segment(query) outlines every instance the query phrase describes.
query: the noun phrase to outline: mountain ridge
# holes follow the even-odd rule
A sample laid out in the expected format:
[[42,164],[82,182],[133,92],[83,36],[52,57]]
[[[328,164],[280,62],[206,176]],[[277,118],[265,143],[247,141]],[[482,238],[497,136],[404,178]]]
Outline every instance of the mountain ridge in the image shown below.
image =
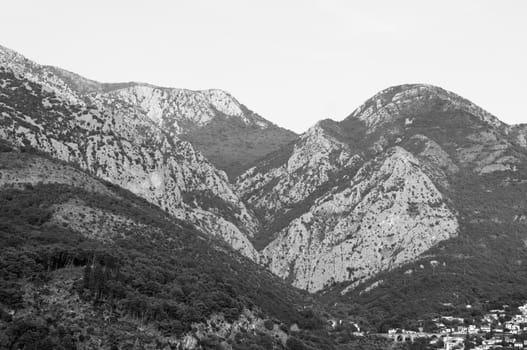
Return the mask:
[[[328,300],[328,310],[334,310],[333,305],[353,305],[352,314],[362,315],[374,328],[379,326],[379,318],[390,318],[402,310],[381,303],[386,297],[411,305],[411,314],[403,314],[417,319],[440,309],[441,299],[460,304],[482,299],[505,300],[508,293],[527,298],[520,288],[523,279],[510,272],[522,273],[527,233],[524,229],[527,162],[527,125],[508,125],[463,97],[439,87],[423,84],[407,84],[390,87],[374,95],[341,121],[323,119],[299,136],[268,127],[261,117],[221,90],[190,91],[143,85],[126,85],[117,89],[78,84],[85,94],[81,94],[48,69],[11,53],[0,54],[0,63],[6,66],[0,70],[0,138],[21,149],[36,149],[77,165],[96,176],[132,191],[176,217],[223,241],[294,286]],[[419,292],[430,296],[430,307],[419,311],[418,304],[397,294],[394,285],[420,300]],[[467,286],[477,282],[473,276],[507,282],[503,292],[493,292],[490,282],[472,289]],[[60,207],[61,219],[81,204],[69,201]],[[444,285],[433,279],[438,270]],[[466,277],[460,266],[472,273]],[[126,221],[114,219],[125,226]]]
[[[101,83],[53,66],[42,66],[7,48],[0,46],[0,64],[11,69],[15,72],[42,84],[66,98],[70,102],[84,105],[107,101],[114,102],[118,100],[126,104],[135,99],[134,112],[157,118],[167,130],[190,142],[216,166],[225,171],[232,177],[245,170],[246,166],[255,159],[277,149],[283,144],[292,140],[297,134],[269,122],[240,103],[229,93],[221,89],[194,90],[156,86],[151,84],[134,82],[120,83]],[[229,117],[232,121],[222,128],[214,124],[206,125],[217,117]],[[109,98],[108,94],[118,94]],[[218,140],[217,134],[224,136]]]
[[[339,212],[345,207],[341,204],[326,212],[321,208],[332,201],[331,197],[348,197],[363,186],[370,188],[367,178],[357,181],[358,174],[371,172],[374,158],[392,162],[389,153],[402,148],[413,158],[417,168],[415,183],[426,183],[421,198],[411,184],[410,196],[404,195],[405,176],[394,193],[384,177],[371,173],[371,179],[379,179],[377,194],[369,200],[379,204],[386,200],[386,196],[395,196],[375,210],[374,234],[361,243],[365,247],[373,241],[375,234],[387,235],[379,241],[381,246],[392,239],[391,227],[380,218],[389,213],[390,207],[400,207],[402,211],[389,215],[401,218],[409,215],[408,223],[414,218],[423,224],[435,216],[429,214],[438,208],[436,200],[426,201],[437,193],[449,214],[431,222],[441,232],[447,227],[457,227],[458,214],[449,197],[448,191],[453,177],[463,168],[478,174],[491,174],[497,172],[517,172],[518,165],[527,161],[525,150],[519,149],[520,130],[514,137],[516,127],[507,125],[464,98],[438,87],[419,84],[408,84],[388,88],[375,95],[342,121],[322,120],[299,137],[293,146],[271,155],[239,177],[236,184],[239,195],[257,215],[264,228],[257,236],[263,236],[264,260],[275,273],[292,281],[295,285],[313,291],[320,291],[333,283],[351,279],[357,284],[383,270],[394,268],[390,260],[412,245],[396,241],[385,259],[381,256],[371,261],[374,271],[357,273],[357,267],[362,265],[367,258],[352,258],[355,247],[354,239],[366,233],[364,218],[349,219],[359,210],[352,206],[346,215]],[[434,246],[424,235],[415,241],[424,246],[418,249],[421,253],[408,257],[410,261]],[[323,237],[349,237],[350,247],[343,248],[346,241],[340,242],[324,241]],[[340,256],[351,259],[348,265],[335,269],[330,261],[341,261]],[[442,236],[446,241],[458,235],[455,230]],[[314,247],[312,242],[320,242],[317,253],[308,251]],[[315,220],[317,228],[305,225]],[[408,229],[400,228],[403,233],[412,235]],[[312,219],[311,213],[324,213]],[[315,277],[309,277],[313,271],[318,271]],[[428,231],[423,227],[418,235]],[[368,198],[359,196],[358,201]],[[366,223],[366,228],[373,225]]]

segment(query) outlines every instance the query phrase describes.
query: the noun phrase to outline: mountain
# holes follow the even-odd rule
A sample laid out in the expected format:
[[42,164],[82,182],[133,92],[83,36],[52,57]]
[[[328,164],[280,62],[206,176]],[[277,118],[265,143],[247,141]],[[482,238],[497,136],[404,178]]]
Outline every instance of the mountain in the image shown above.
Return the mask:
[[[99,83],[58,68],[40,65],[7,48],[0,47],[0,63],[5,75],[11,74],[20,86],[31,83],[39,85],[28,95],[32,102],[24,107],[28,118],[36,117],[40,126],[33,130],[61,131],[61,135],[29,136],[26,130],[17,136],[12,133],[19,126],[8,113],[19,108],[11,104],[18,98],[26,99],[25,91],[19,91],[17,97],[13,96],[14,90],[10,88],[4,96],[5,106],[4,125],[9,124],[10,130],[4,129],[4,137],[17,142],[29,142],[30,145],[65,160],[78,162],[83,167],[152,201],[180,218],[186,217],[207,232],[221,235],[232,245],[254,259],[258,259],[258,255],[248,240],[258,228],[258,223],[232,191],[228,178],[188,143],[184,139],[189,139],[214,160],[228,158],[239,166],[247,163],[289,141],[294,134],[277,127],[247,109],[227,93],[219,90],[196,91],[162,88],[135,82],[111,84]],[[66,105],[66,114],[78,114],[64,125],[64,121],[48,116],[63,108],[62,104]],[[254,143],[266,142],[266,146],[254,149],[246,140],[254,137]],[[45,108],[35,109],[34,105],[46,100],[45,95],[51,98]],[[234,134],[218,141],[217,135],[225,135],[220,129]],[[80,145],[73,145],[72,139],[81,136]],[[220,147],[221,142],[226,142],[232,146]],[[66,135],[73,128],[78,133]],[[107,135],[92,135],[101,131]],[[201,138],[197,134],[214,136]]]
[[194,91],[181,89],[162,88],[145,85],[137,85],[131,87],[112,91],[105,94],[97,94],[92,98],[106,108],[119,110],[131,109],[127,112],[143,113],[165,131],[188,141],[199,151],[203,153],[208,160],[218,168],[226,171],[230,178],[245,170],[250,163],[292,141],[296,135],[267,121],[241,104],[229,94],[221,90]]
[[[234,192],[223,171],[218,170],[189,143],[166,131],[134,104],[120,106],[100,95],[139,86],[102,85],[83,80],[72,73],[57,73],[55,68],[41,66],[8,49],[0,48],[0,285],[0,348],[106,349],[125,348],[240,349],[257,348],[280,349],[336,349],[336,343],[326,329],[324,319],[330,317],[314,297],[292,287],[257,264],[259,256],[249,240],[258,229],[259,223]],[[353,347],[347,328],[331,332]],[[378,346],[386,346],[386,340],[372,340]]]
[[[477,106],[455,94],[434,86],[414,84],[392,87],[380,92],[342,121],[323,120],[307,131],[294,143],[264,158],[260,163],[237,178],[236,186],[238,194],[256,214],[263,227],[255,236],[258,248],[262,250],[262,262],[272,271],[296,286],[313,292],[325,290],[344,281],[348,292],[383,272],[394,270],[424,256],[444,242],[451,242],[464,238],[466,228],[463,214],[467,204],[458,198],[460,185],[479,178],[496,177],[509,181],[521,181],[522,171],[527,163],[527,153],[521,145],[522,129],[508,126]],[[496,182],[490,191],[503,191],[504,183]],[[524,202],[511,204],[520,215]]]
[[291,131],[278,127],[247,108],[227,92],[216,89],[199,91],[171,88],[164,88],[142,83],[99,83],[56,67],[45,67],[61,79],[75,92],[91,101],[121,113],[137,113],[151,119],[166,132],[189,142],[218,168],[225,171],[231,179],[248,168],[251,163],[295,139],[297,135]]
[[[403,133],[412,137],[400,144],[415,155],[427,157],[428,172],[456,214],[458,228],[456,236],[439,242],[424,253],[405,263],[382,272],[371,278],[354,283],[339,283],[324,291],[326,301],[353,314],[365,316],[378,332],[393,327],[413,327],[445,314],[476,321],[487,310],[505,305],[518,306],[527,299],[526,286],[527,236],[526,222],[527,168],[524,125],[506,125],[466,100],[437,88],[422,86],[412,88],[404,94],[414,97],[407,105],[413,107],[400,110],[409,128]],[[434,140],[437,146],[432,147],[420,137],[416,140],[416,132]],[[439,101],[423,91],[439,92]],[[362,109],[353,115],[360,116]]]
[[289,338],[298,339],[303,333],[289,336],[289,327],[293,324],[320,333],[321,321],[308,307],[314,302],[307,294],[294,289],[253,262],[237,253],[222,241],[198,231],[130,192],[95,177],[75,166],[29,150],[18,149],[0,140],[0,309],[0,349],[52,349],[177,348],[186,349],[213,348],[221,343],[235,349],[246,349],[261,343],[283,350]]
[[[233,275],[233,282],[257,286],[265,268],[292,286],[288,287],[269,274],[261,292],[267,298],[272,289],[277,287],[280,312],[266,310],[262,319],[250,306],[265,309],[268,299],[255,301],[253,291],[225,292],[240,302],[235,316],[246,326],[273,316],[282,328],[293,323],[284,313],[291,313],[309,332],[296,334],[307,348],[334,348],[337,337],[350,347],[350,329],[332,338],[322,330],[320,315],[339,318],[376,331],[402,326],[410,328],[445,313],[474,318],[489,307],[525,302],[527,247],[527,126],[509,125],[462,97],[434,85],[410,84],[391,87],[373,96],[342,121],[322,120],[299,137],[270,124],[222,90],[196,91],[158,87],[142,83],[99,83],[61,69],[37,64],[8,49],[0,48],[0,139],[11,158],[1,169],[8,188],[4,203],[28,198],[6,214],[6,218],[29,212],[24,222],[13,221],[4,233],[22,227],[22,246],[38,246],[42,227],[65,227],[59,237],[85,237],[68,245],[68,252],[93,241],[112,245],[130,269],[141,269],[129,248],[156,257],[158,244],[162,249],[159,262],[146,261],[169,273],[172,254],[182,248],[171,245],[183,238],[171,236],[171,232],[184,232],[191,245],[183,267],[205,259],[214,266],[239,266],[233,271],[223,269],[219,276]],[[102,293],[91,281],[91,274],[67,278],[50,274],[48,288],[64,293],[60,283],[89,283],[71,295]],[[14,160],[17,156],[44,158],[47,165],[29,169]],[[73,264],[76,269],[99,266],[76,257]],[[267,336],[279,336],[283,347],[286,335],[269,325]],[[16,235],[9,235],[6,242],[18,250]],[[213,327],[211,318],[201,318],[201,327]],[[317,312],[297,313],[301,307],[316,308]],[[131,288],[149,297],[148,287]],[[101,196],[114,198],[109,209]],[[207,248],[195,247],[194,240],[204,241]],[[50,197],[56,192],[58,202],[38,199]],[[15,282],[21,284],[26,275],[18,274]],[[134,239],[125,239],[128,231],[134,231]],[[301,305],[293,302],[294,297],[307,301]],[[82,314],[94,312],[86,304]],[[151,228],[158,218],[164,224]],[[284,305],[291,302],[296,306],[288,310]],[[25,306],[37,302],[25,298]],[[223,318],[230,313],[222,307]],[[249,259],[241,258],[231,247]],[[310,292],[308,296],[293,287]]]
[[211,235],[219,235],[232,246],[255,261],[259,256],[248,239],[259,225],[233,191],[224,172],[218,170],[188,143],[160,128],[154,120],[139,112],[104,108],[94,100],[71,89],[68,84],[46,67],[40,66],[8,50],[0,50],[0,61],[3,65],[0,69],[0,138],[17,145],[31,147],[64,161],[75,163],[92,174],[125,188],[159,206],[179,219],[190,222]]

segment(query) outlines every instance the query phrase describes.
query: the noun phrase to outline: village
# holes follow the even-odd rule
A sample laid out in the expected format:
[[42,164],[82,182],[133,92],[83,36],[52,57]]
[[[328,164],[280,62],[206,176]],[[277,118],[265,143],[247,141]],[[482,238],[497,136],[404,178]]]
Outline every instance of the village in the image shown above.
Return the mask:
[[[483,315],[477,323],[473,324],[460,317],[442,316],[432,320],[435,326],[432,331],[426,332],[421,326],[417,330],[391,329],[382,335],[391,339],[395,342],[413,342],[419,339],[427,339],[429,348],[450,350],[461,349],[487,350],[494,349],[527,349],[527,304],[517,308],[518,311],[512,311],[507,304],[499,309],[494,309]],[[467,308],[472,307],[467,304]]]

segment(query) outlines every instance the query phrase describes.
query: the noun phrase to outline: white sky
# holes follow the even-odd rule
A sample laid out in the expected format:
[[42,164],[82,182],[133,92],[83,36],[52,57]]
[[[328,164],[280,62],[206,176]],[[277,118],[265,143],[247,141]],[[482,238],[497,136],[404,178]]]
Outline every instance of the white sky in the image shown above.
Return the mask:
[[195,89],[220,88],[229,91],[241,102],[264,117],[300,133],[322,118],[343,119],[365,100],[380,90],[392,85],[415,82],[435,84],[466,97],[508,123],[527,122],[525,107],[527,72],[527,0],[443,0],[439,1],[411,0],[362,1],[340,0],[170,0],[128,1],[17,0],[2,2],[0,10],[0,44],[11,48],[40,63],[59,66],[100,82],[143,81],[159,85]]

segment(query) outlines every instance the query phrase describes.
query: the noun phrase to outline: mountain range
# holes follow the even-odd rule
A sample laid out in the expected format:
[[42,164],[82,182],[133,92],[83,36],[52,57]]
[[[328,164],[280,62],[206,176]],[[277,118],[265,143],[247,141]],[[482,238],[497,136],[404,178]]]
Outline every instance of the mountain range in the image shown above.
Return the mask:
[[[84,322],[99,330],[89,343],[102,342],[109,348],[112,336],[123,340],[138,320],[157,323],[151,332],[133,330],[142,345],[151,340],[185,348],[206,348],[215,342],[226,348],[247,348],[251,342],[277,347],[315,349],[357,345],[353,339],[327,333],[322,325],[325,319],[337,317],[365,328],[378,330],[432,317],[448,304],[456,313],[467,313],[465,306],[525,302],[527,247],[527,125],[508,125],[464,98],[439,87],[422,84],[397,85],[379,92],[341,121],[323,119],[300,136],[271,123],[222,90],[197,91],[160,87],[142,83],[100,83],[56,67],[40,65],[9,49],[0,46],[0,138],[1,142],[0,193],[4,202],[2,239],[10,251],[2,255],[4,291],[14,301],[2,307],[15,315],[38,314],[32,292],[40,287],[34,271],[6,272],[13,255],[23,249],[35,270],[53,270],[46,283],[66,306],[82,296],[82,315],[119,310],[121,318],[107,330],[93,317]],[[147,281],[132,282],[131,271],[137,268],[144,280],[154,274],[145,264],[160,270],[151,291]],[[239,332],[257,327],[259,339]],[[14,293],[12,283],[24,285],[25,294]],[[65,340],[34,326],[55,342]],[[134,306],[139,298],[150,298],[145,306]],[[19,345],[15,335],[0,340]],[[167,303],[178,300],[173,316]],[[165,324],[180,321],[177,331]],[[72,317],[61,320],[71,329]],[[171,265],[179,272],[169,277]],[[5,327],[15,334],[10,320]],[[205,292],[196,296],[192,288]]]

